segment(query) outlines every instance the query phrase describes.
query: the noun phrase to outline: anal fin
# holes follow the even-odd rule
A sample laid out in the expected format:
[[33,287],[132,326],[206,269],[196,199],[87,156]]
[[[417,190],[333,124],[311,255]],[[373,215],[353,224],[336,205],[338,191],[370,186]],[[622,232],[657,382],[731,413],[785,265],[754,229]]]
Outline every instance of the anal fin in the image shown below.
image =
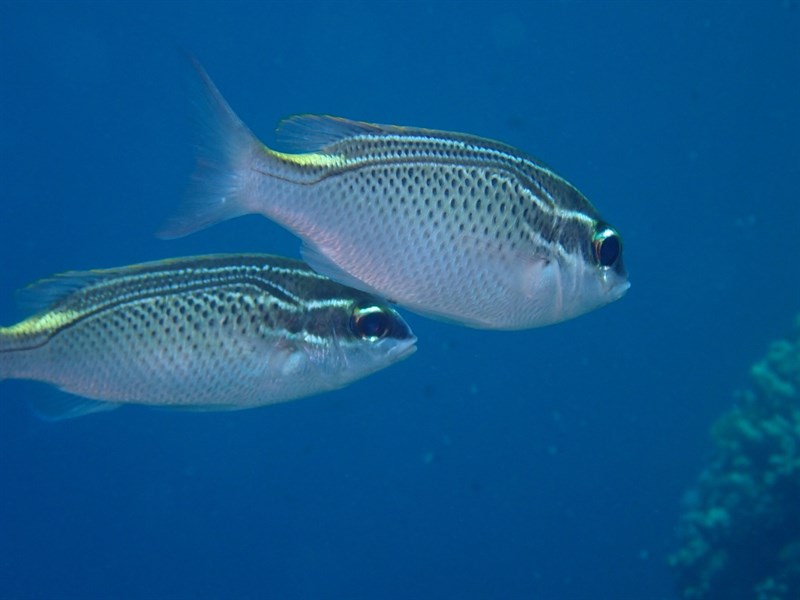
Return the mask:
[[57,392],[52,393],[29,401],[32,410],[40,419],[51,422],[75,418],[95,413],[108,411],[119,408],[121,404],[88,399]]

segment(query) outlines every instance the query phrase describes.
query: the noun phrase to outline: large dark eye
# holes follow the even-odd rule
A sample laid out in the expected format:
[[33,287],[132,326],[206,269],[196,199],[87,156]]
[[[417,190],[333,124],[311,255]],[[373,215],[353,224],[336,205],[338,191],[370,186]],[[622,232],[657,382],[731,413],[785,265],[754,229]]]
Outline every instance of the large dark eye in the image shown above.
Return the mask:
[[613,228],[601,224],[596,230],[593,236],[592,241],[595,257],[598,265],[604,268],[611,268],[618,261],[622,251],[622,245],[621,238]]
[[351,316],[350,325],[353,332],[359,337],[372,342],[384,338],[390,331],[392,327],[392,321],[391,316],[382,308],[377,306],[357,307]]

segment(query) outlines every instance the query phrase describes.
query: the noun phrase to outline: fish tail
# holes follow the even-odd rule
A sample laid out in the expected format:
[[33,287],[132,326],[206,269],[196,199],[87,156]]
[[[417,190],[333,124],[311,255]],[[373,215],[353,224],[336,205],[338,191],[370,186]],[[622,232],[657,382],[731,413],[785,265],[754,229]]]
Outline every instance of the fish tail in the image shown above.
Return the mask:
[[198,129],[200,136],[197,146],[197,162],[187,196],[179,213],[169,219],[158,233],[159,237],[168,239],[181,237],[231,218],[254,212],[248,204],[253,177],[253,168],[263,161],[269,151],[236,115],[203,68],[195,59],[190,57],[191,62],[199,77],[200,92],[195,103],[201,125]]

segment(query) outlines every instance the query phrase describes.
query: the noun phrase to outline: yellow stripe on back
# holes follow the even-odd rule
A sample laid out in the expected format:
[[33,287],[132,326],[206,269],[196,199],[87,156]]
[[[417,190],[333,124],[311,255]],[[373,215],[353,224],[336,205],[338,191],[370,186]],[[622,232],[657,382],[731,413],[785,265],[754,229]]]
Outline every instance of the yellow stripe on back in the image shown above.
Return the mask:
[[4,335],[19,337],[42,335],[49,335],[79,318],[86,313],[79,311],[69,310],[48,312],[32,316],[20,322],[8,327],[0,328],[0,332]]
[[298,166],[307,167],[332,168],[343,167],[346,163],[346,159],[340,156],[318,153],[312,153],[296,154],[279,152],[270,149],[269,152],[277,158],[284,161],[289,162]]

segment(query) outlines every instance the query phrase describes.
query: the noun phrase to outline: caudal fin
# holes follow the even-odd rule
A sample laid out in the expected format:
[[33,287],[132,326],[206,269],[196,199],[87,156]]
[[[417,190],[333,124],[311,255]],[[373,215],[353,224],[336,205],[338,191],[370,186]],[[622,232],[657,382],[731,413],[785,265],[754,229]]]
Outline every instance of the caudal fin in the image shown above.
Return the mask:
[[198,61],[192,58],[191,62],[199,77],[199,90],[195,104],[200,123],[197,150],[197,162],[187,196],[178,214],[170,219],[158,233],[159,237],[167,239],[181,237],[223,221],[252,212],[247,205],[247,188],[252,168],[256,163],[259,155],[264,153],[264,147],[242,121],[235,114]]

